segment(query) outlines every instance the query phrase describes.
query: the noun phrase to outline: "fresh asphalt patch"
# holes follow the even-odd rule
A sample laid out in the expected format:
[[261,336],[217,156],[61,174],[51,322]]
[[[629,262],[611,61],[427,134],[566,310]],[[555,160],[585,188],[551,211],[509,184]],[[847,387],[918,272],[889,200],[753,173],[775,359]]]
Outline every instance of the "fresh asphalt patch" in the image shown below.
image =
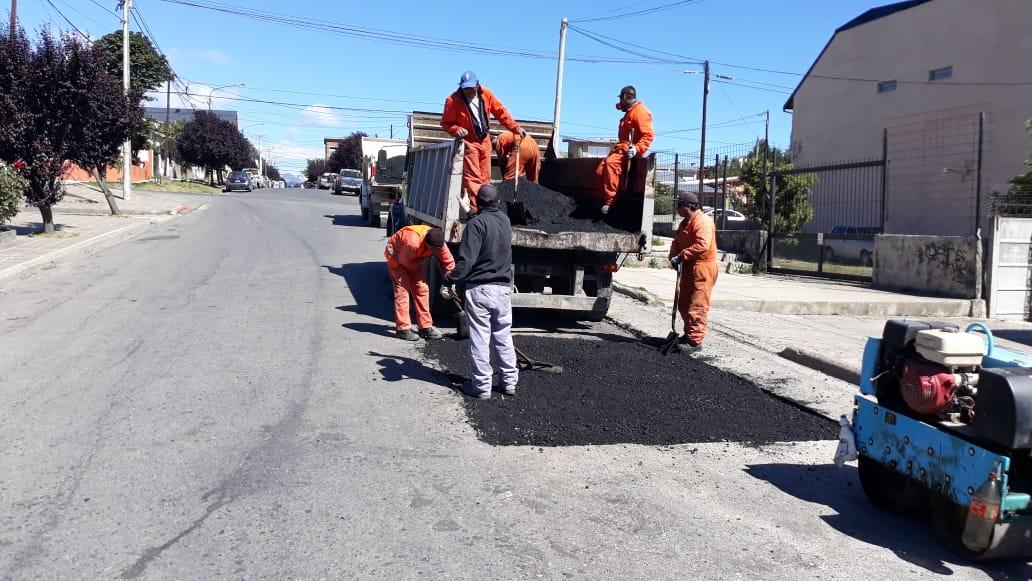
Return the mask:
[[[681,352],[664,357],[653,348],[603,323],[580,337],[563,336],[515,335],[515,343],[531,358],[562,365],[564,373],[522,372],[516,396],[508,397],[496,391],[489,400],[463,399],[468,418],[481,440],[493,445],[562,446],[601,444],[669,445],[691,443],[736,442],[751,444],[835,439],[837,432],[834,422],[770,395],[749,381]],[[469,378],[468,340],[449,338],[425,344],[424,350],[454,387],[459,378]]]

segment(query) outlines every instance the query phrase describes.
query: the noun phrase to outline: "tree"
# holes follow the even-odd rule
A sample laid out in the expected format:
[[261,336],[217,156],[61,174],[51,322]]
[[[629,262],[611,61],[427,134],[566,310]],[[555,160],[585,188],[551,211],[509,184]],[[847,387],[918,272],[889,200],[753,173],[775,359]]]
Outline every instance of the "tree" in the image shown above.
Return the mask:
[[[776,181],[776,208],[775,231],[779,233],[796,233],[813,219],[813,208],[809,200],[809,194],[816,181],[816,176],[806,174],[778,175]],[[760,140],[749,155],[742,161],[739,174],[748,202],[744,213],[751,219],[769,225],[769,197],[764,186],[766,177],[763,171],[763,161],[766,143]],[[767,168],[769,173],[791,170],[793,166],[788,156],[777,148],[770,148]]]
[[0,162],[0,226],[15,216],[20,210],[24,200],[24,193],[28,186],[27,181],[20,175],[25,166],[21,161],[9,165]]
[[282,177],[279,170],[273,165],[266,162],[263,168],[266,175],[270,180],[281,181]]
[[329,172],[334,173],[338,173],[343,169],[361,169],[362,165],[362,159],[361,138],[368,135],[363,132],[354,132],[338,144],[336,151],[330,156],[326,163]]
[[226,165],[236,169],[250,167],[253,162],[253,149],[250,144],[233,123],[221,119],[214,114],[206,111],[196,111],[193,120],[186,122],[183,126],[177,144],[179,154],[185,163],[206,168],[209,173],[209,179],[213,185],[216,178],[221,183],[221,172]]
[[83,81],[90,53],[81,40],[67,36],[55,37],[47,28],[41,32],[39,41],[33,46],[28,40],[23,29],[18,28],[12,35],[5,31],[0,34],[0,95],[4,95],[3,128],[0,132],[0,159],[23,160],[26,165],[24,176],[30,184],[25,199],[40,210],[45,232],[54,232],[52,205],[63,199],[64,193],[61,177],[73,152],[75,137],[86,120],[79,108],[90,100],[90,87]]
[[[130,32],[130,87],[143,93],[155,89],[172,78],[172,71],[165,57],[157,51],[147,36],[138,32]],[[101,37],[96,43],[104,56],[108,73],[112,78],[121,82],[123,71],[123,32],[119,30]]]
[[[997,193],[994,197],[994,209],[998,214],[1017,215],[1027,215],[1032,214],[1032,170],[1009,181],[1008,191],[1004,193]],[[1032,119],[1025,124],[1031,134],[1032,132]],[[1032,159],[1025,162],[1026,167],[1032,168]]]
[[329,171],[326,160],[315,158],[307,160],[307,167],[305,171],[308,181],[317,182],[318,178],[324,173],[328,173]]
[[128,96],[124,95],[122,85],[107,74],[103,53],[95,46],[74,43],[68,46],[71,59],[79,62],[76,82],[86,93],[78,109],[83,122],[74,126],[70,136],[70,149],[68,159],[91,172],[104,194],[113,215],[118,215],[119,211],[114,197],[106,185],[106,168],[117,163],[121,154],[120,147],[143,117],[143,112],[139,105],[142,95],[138,89],[131,90]]

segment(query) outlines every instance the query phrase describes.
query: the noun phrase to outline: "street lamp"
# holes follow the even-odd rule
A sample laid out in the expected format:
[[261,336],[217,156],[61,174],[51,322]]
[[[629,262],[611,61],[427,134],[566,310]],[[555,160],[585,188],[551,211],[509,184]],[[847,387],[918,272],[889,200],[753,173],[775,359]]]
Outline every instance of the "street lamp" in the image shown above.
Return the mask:
[[208,97],[208,110],[211,111],[212,101],[212,96],[214,92],[220,89],[226,88],[237,87],[244,87],[246,83],[240,82],[241,83],[229,84],[225,85],[216,87],[210,90]]

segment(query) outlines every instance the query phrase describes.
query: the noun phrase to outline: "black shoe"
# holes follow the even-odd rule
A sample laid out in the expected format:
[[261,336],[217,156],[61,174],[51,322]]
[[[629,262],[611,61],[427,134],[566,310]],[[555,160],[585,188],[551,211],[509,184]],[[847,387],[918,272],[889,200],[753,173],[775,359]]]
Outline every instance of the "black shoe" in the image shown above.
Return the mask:
[[681,351],[689,353],[694,353],[698,352],[702,350],[702,345],[693,343],[688,337],[687,335],[682,335],[678,340],[678,344]]

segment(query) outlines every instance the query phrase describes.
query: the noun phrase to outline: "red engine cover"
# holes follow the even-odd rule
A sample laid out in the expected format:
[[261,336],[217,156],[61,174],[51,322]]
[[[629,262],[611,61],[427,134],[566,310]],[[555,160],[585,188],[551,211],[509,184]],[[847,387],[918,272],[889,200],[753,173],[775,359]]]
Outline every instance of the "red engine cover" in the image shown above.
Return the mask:
[[934,364],[912,360],[905,364],[900,385],[901,395],[908,406],[918,413],[925,415],[939,415],[950,403],[957,388],[955,376],[942,367]]

